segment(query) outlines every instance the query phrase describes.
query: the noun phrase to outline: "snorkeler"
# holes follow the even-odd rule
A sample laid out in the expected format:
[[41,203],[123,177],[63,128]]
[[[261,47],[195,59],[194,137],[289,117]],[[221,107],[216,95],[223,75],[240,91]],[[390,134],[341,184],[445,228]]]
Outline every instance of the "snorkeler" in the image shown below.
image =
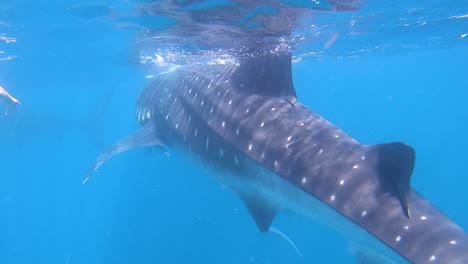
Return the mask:
[[1,85],[0,88],[0,99],[2,99],[5,103],[6,104],[5,115],[8,115],[9,110],[16,108],[16,107],[21,105],[20,101],[15,98],[8,93]]

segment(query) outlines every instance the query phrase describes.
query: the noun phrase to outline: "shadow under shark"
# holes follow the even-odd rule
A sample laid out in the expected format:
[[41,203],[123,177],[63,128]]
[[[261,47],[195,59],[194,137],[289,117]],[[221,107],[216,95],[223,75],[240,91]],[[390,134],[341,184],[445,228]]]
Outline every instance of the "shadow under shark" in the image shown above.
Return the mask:
[[117,154],[132,148],[147,146],[167,146],[187,152],[215,170],[217,178],[241,198],[261,232],[267,232],[275,216],[282,210],[291,210],[329,226],[353,240],[358,250],[358,257],[361,263],[421,263],[468,264],[468,236],[463,230],[410,187],[410,180],[415,160],[415,152],[410,146],[397,142],[373,145],[362,145],[329,122],[297,101],[291,75],[291,56],[287,53],[258,55],[254,57],[238,57],[236,62],[227,62],[218,65],[202,64],[181,66],[154,78],[142,92],[138,100],[137,117],[142,126],[139,131],[117,143],[99,157],[90,169],[84,182],[107,160]]

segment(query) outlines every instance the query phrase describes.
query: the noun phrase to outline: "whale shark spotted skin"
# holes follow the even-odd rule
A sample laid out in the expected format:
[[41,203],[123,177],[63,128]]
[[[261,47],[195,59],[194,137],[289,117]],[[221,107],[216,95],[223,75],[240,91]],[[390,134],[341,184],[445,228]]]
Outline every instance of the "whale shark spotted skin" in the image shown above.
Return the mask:
[[468,264],[468,236],[464,231],[410,187],[410,180],[415,160],[415,151],[405,143],[396,142],[373,145],[363,145],[308,108],[297,101],[292,81],[290,54],[284,53],[243,58],[220,65],[212,64],[185,65],[155,77],[142,92],[138,100],[137,117],[142,126],[139,131],[117,143],[99,157],[90,169],[85,180],[109,158],[131,148],[145,146],[167,146],[187,152],[213,169],[217,178],[240,197],[260,230],[267,232],[277,213],[283,210],[291,210],[336,229],[355,242],[360,263]]

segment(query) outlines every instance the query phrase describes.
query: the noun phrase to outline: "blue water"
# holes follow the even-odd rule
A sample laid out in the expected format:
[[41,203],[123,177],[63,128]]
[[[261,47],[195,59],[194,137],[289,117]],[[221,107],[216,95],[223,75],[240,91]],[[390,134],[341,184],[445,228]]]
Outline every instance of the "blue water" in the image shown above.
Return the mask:
[[[77,1],[30,1],[3,0],[0,9],[0,37],[14,38],[13,43],[0,38],[0,84],[21,101],[22,107],[0,119],[0,263],[70,263],[300,263],[293,249],[283,240],[274,235],[260,233],[238,198],[209,177],[194,163],[174,155],[169,158],[155,151],[133,150],[113,159],[100,169],[88,184],[81,184],[88,167],[103,148],[136,130],[139,126],[134,115],[137,95],[146,82],[145,71],[136,61],[135,44],[143,27],[163,27],[167,21],[137,14],[133,2],[117,1],[99,7],[76,9]],[[399,27],[373,32],[349,39],[341,37],[319,57],[308,56],[293,65],[294,80],[299,100],[363,143],[370,144],[391,141],[404,141],[416,149],[418,158],[411,185],[464,229],[468,230],[467,192],[468,180],[468,103],[468,38],[461,35],[468,33],[468,17],[434,23],[429,29],[411,28],[409,33]],[[293,215],[280,214],[273,225],[289,236],[303,253],[305,263],[356,263],[351,246],[337,234]],[[389,8],[384,19],[395,21],[401,16],[412,22],[426,19],[433,22],[440,18],[408,16]],[[455,1],[451,7],[439,10],[445,17],[468,14],[467,6]],[[329,36],[325,35],[318,41],[307,41],[297,50],[296,55],[323,47]],[[360,14],[367,18],[364,29],[375,28],[375,13],[362,9]],[[364,47],[374,47],[392,44],[390,51],[352,52]]]

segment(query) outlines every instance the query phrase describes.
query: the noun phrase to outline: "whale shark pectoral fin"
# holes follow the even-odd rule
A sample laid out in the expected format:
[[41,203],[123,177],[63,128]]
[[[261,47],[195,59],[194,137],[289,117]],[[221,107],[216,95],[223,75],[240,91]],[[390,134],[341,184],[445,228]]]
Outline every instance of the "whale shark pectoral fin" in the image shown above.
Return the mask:
[[279,210],[276,206],[262,197],[257,196],[253,196],[242,194],[240,196],[248,210],[250,214],[253,218],[257,226],[262,233],[268,232],[273,221]]
[[410,217],[409,204],[408,204],[410,188],[410,179],[414,168],[415,160],[415,152],[413,148],[406,144],[398,142],[391,142],[382,144],[372,145],[370,151],[376,158],[376,165],[379,177],[379,181],[384,191],[386,191],[396,196],[400,202],[404,213],[408,218]]
[[106,151],[101,154],[92,165],[89,169],[87,173],[85,178],[82,183],[85,184],[90,178],[95,171],[105,162],[114,156],[118,154],[134,148],[152,146],[158,146],[164,153],[168,153],[163,148],[163,143],[158,137],[156,130],[156,125],[152,122],[148,122],[135,133],[119,141],[112,146]]

